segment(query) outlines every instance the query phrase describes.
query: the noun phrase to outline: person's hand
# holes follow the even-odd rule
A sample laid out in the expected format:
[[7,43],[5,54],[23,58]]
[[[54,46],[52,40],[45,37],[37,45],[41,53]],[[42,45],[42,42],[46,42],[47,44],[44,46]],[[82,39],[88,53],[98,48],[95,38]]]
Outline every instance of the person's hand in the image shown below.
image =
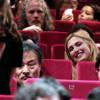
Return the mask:
[[66,9],[63,14],[61,20],[73,21],[74,17],[73,16],[73,10],[71,9]]
[[27,27],[22,30],[30,30],[36,32],[42,32],[43,30],[39,27],[35,25],[34,25]]
[[63,15],[61,19],[62,20],[73,21],[73,15]]

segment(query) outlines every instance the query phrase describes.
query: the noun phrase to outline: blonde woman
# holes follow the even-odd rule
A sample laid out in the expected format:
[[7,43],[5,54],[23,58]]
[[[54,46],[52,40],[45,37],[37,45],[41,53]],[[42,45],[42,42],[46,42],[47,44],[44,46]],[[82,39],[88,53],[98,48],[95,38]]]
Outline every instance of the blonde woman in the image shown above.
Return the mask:
[[71,60],[73,64],[72,71],[72,79],[77,79],[77,74],[76,69],[75,65],[76,67],[77,62],[82,61],[96,61],[96,58],[99,51],[95,44],[94,40],[92,38],[92,31],[88,29],[88,28],[81,24],[76,24],[71,31],[69,35],[66,39],[65,44],[65,59],[69,59]]

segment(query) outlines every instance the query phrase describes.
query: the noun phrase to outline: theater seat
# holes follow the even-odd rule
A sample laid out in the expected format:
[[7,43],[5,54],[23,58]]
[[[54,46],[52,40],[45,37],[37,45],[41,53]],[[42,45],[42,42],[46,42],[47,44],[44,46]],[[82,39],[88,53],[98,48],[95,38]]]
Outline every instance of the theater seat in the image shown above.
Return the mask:
[[39,40],[40,38],[39,43],[42,43],[47,45],[47,58],[50,58],[51,56],[51,49],[52,45],[57,44],[64,44],[65,42],[65,40],[68,35],[68,33],[66,32],[50,31],[44,31],[46,32],[41,32],[39,35]]
[[43,60],[44,59],[48,58],[47,57],[47,45],[42,43],[40,43],[38,44],[42,51]]
[[100,32],[100,22],[96,21],[81,21],[80,23],[84,24],[94,31],[95,32]]
[[44,58],[42,67],[43,75],[46,76],[51,76],[57,79],[72,79],[71,75],[72,71],[72,65],[70,61],[65,60],[51,59],[45,59]]
[[64,59],[64,44],[54,44],[53,46],[52,44],[51,51],[51,59]]
[[[21,34],[24,40],[26,40],[26,39],[32,39],[33,40],[34,38],[37,38],[38,39],[39,37],[38,34],[36,34],[36,33],[30,30],[19,30],[18,32]],[[36,36],[36,37],[35,37]]]
[[94,35],[94,39],[96,43],[100,43],[100,32],[96,32]]
[[54,20],[53,22],[55,27],[55,31],[68,32],[70,31],[72,27],[75,23],[76,22],[70,21],[66,21],[58,20]]
[[0,95],[0,100],[14,100],[14,97],[16,96],[12,95]]
[[86,80],[59,80],[59,81],[68,91],[72,98],[76,98],[76,100],[79,98],[81,99],[79,100],[84,99],[86,99],[87,94],[94,88],[96,87],[100,87],[100,81],[96,81],[90,80],[92,81]]
[[[61,79],[57,79],[57,81],[59,81],[65,88],[66,89],[67,89],[71,97],[71,100],[86,100],[86,97],[89,92],[94,88],[96,87],[100,87],[100,81],[95,81],[91,80],[93,81],[85,80],[67,80],[63,79],[65,80]],[[37,79],[31,78],[29,79],[28,79],[26,83],[30,84],[34,83]]]
[[98,80],[98,79],[95,67],[95,63],[94,62],[82,61],[83,62],[79,62],[76,67],[77,69],[77,74],[78,80]]

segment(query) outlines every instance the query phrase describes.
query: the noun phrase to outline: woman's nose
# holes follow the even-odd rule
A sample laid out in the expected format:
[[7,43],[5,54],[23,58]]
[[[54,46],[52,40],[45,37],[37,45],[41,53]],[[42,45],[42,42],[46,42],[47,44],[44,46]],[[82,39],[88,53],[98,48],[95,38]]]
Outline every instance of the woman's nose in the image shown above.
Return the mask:
[[77,52],[79,48],[78,47],[74,47],[74,52]]

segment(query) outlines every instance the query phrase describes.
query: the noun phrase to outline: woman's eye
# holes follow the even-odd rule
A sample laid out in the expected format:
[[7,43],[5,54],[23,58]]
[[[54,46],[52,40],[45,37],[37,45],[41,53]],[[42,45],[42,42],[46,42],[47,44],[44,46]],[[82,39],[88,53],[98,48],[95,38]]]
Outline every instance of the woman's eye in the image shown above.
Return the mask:
[[86,12],[87,15],[92,15],[88,12]]
[[68,51],[69,49],[69,52],[73,51],[74,48],[73,47],[69,47]]
[[81,45],[82,43],[81,42],[77,42],[76,45],[77,47]]

